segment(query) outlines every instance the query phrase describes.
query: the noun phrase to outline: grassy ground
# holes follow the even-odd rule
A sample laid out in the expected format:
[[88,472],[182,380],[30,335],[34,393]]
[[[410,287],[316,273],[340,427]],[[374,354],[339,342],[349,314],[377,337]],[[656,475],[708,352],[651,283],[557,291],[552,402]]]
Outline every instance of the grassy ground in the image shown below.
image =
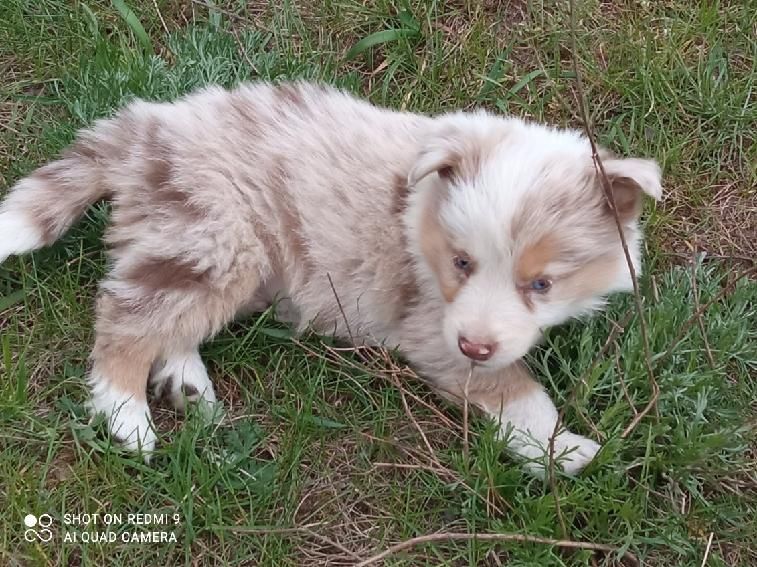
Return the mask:
[[[583,2],[577,15],[578,54],[598,138],[618,151],[656,157],[665,165],[667,201],[649,212],[648,268],[641,282],[659,399],[626,437],[622,435],[654,394],[644,364],[639,327],[630,298],[616,298],[606,316],[554,330],[531,358],[532,366],[558,400],[569,399],[566,423],[606,444],[596,463],[578,479],[557,478],[554,486],[526,476],[505,456],[485,421],[473,419],[469,452],[464,450],[459,413],[402,374],[396,362],[335,351],[314,336],[295,340],[267,316],[235,324],[203,350],[229,416],[213,427],[157,409],[162,446],[153,466],[145,467],[108,444],[101,424],[89,421],[82,406],[95,285],[104,268],[100,237],[108,212],[98,206],[57,246],[0,266],[0,564],[147,565],[352,565],[397,541],[434,532],[514,533],[604,543],[633,551],[645,565],[734,565],[757,564],[757,503],[755,283],[747,277],[732,283],[755,256],[755,70],[754,13],[745,2]],[[379,103],[421,111],[483,106],[563,124],[578,124],[565,2],[333,0],[306,2],[225,2],[210,10],[203,1],[130,0],[145,33],[107,1],[4,0],[0,12],[0,192],[65,146],[77,129],[135,96],[166,100],[213,81],[228,85],[250,78],[312,77],[340,84]],[[618,565],[620,554],[565,550],[545,544],[453,541],[416,547],[386,560],[390,565]],[[65,513],[123,513],[123,522],[108,529],[131,533],[127,513],[178,514],[179,524],[153,528],[177,536],[175,543],[63,543],[66,532],[105,531],[104,517],[97,526],[65,525]],[[53,516],[53,543],[24,542],[22,518],[46,512]],[[365,49],[368,37],[389,40]],[[712,299],[700,320],[691,315]],[[605,355],[594,360],[610,337]]]

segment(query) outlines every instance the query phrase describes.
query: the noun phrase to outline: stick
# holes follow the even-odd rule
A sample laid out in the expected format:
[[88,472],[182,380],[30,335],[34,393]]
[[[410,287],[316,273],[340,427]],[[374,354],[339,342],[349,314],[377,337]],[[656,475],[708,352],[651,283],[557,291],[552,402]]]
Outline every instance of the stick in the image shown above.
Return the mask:
[[572,56],[576,82],[576,87],[580,113],[584,126],[585,132],[591,147],[593,161],[598,172],[604,193],[612,211],[626,260],[632,280],[634,301],[639,318],[639,324],[644,352],[645,364],[652,395],[648,404],[637,417],[641,419],[654,407],[659,396],[659,389],[652,366],[648,334],[636,271],[632,261],[623,229],[617,211],[611,184],[601,161],[592,132],[586,105],[586,99],[577,56],[578,50],[576,36],[575,7],[575,0],[570,0],[569,9],[571,29]]
[[[711,348],[708,340],[706,331],[701,314],[697,317],[697,321],[705,347],[705,349],[709,364],[711,369],[715,369],[715,363]],[[699,293],[696,271],[697,265],[696,251],[695,251],[692,258],[691,282],[695,305],[698,311],[700,306]]]
[[[611,545],[563,539],[563,540],[511,533],[498,533],[478,534],[449,532],[451,533],[437,533],[420,536],[398,543],[377,554],[357,563],[354,567],[365,567],[406,549],[426,543],[440,541],[511,541],[525,543],[536,543],[566,548],[595,550],[610,553],[619,553],[619,548]],[[623,556],[635,564],[639,564],[638,558],[632,552],[624,551]]]
[[258,28],[257,22],[248,18],[239,15],[203,0],[189,0],[194,4],[205,7],[209,10],[214,10],[227,16],[243,23],[247,23],[252,25],[253,27]]
[[273,535],[285,535],[302,534],[318,540],[340,550],[354,559],[359,559],[358,555],[338,542],[316,532],[310,528],[323,525],[322,521],[317,523],[309,524],[304,526],[286,527],[279,528],[275,527],[256,527],[234,526],[216,526],[214,528],[237,533]]
[[157,3],[157,0],[153,0],[153,5],[158,16],[162,26],[167,36],[171,34],[170,33],[167,25],[162,15]]
[[706,547],[705,552],[701,565],[701,567],[705,567],[706,564],[710,553],[714,534],[714,532],[710,532]]
[[467,463],[469,456],[469,387],[475,363],[471,362],[469,373],[468,373],[464,387],[463,420],[463,449],[465,458]]
[[678,334],[664,354],[657,359],[656,363],[660,364],[668,358],[683,339],[690,328],[704,312],[705,312],[714,304],[722,299],[735,288],[736,283],[742,279],[747,278],[757,273],[757,265],[744,271],[726,284],[724,288],[714,297],[699,308],[695,312],[682,326]]
[[398,379],[395,384],[400,394],[403,407],[408,418],[420,435],[428,451],[429,457],[435,465],[441,466],[440,462],[436,456],[435,452],[423,430],[420,425],[414,417],[407,401],[404,390]]
[[[437,468],[422,464],[420,468],[436,473],[439,477],[445,477],[463,488],[473,496],[480,499],[489,506],[491,506],[499,516],[504,516],[504,511],[494,503],[485,499],[475,490],[451,470],[444,467],[439,461],[433,463]],[[395,441],[388,439],[382,439],[361,431],[361,436],[376,442],[388,444],[396,448],[414,460],[419,462],[421,459],[409,448]],[[421,453],[419,449],[415,450],[424,457],[428,457],[428,455]],[[400,465],[395,468],[405,468]],[[431,459],[435,457],[432,454]]]
[[[732,281],[727,284],[718,294],[696,311],[682,327],[675,339],[663,355],[657,359],[656,363],[659,365],[671,355],[683,339],[690,328],[694,324],[698,321],[703,313],[712,305],[727,295],[735,286],[736,282],[745,277],[749,276],[753,273],[757,272],[757,266],[743,272]],[[636,427],[641,420],[651,409],[659,395],[659,389],[657,389],[654,396],[643,410],[635,416],[632,421],[621,434],[621,439],[625,439]]]
[[330,273],[326,273],[327,277],[339,309],[342,316],[352,344],[354,345],[355,341],[346,314],[344,310],[340,299],[335,288],[333,281],[331,277]]

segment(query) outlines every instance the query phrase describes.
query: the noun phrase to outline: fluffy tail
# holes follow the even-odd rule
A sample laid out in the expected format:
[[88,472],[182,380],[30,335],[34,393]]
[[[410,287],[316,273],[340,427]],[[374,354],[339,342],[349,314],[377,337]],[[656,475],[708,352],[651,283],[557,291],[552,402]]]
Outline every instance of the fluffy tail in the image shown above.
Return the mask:
[[100,120],[92,129],[80,132],[75,142],[57,160],[35,170],[32,174],[16,183],[0,206],[0,264],[11,254],[23,254],[50,244],[62,236],[90,205],[108,194],[108,187],[105,181],[106,169],[123,150],[124,130],[118,119]]

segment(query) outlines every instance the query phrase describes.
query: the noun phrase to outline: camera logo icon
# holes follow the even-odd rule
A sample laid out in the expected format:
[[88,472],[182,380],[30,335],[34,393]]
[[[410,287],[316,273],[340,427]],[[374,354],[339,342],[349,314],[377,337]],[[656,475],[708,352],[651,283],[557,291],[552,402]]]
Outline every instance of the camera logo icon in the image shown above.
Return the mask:
[[38,517],[33,514],[28,514],[23,518],[24,526],[27,528],[24,532],[24,537],[27,542],[42,541],[40,542],[46,543],[50,541],[53,535],[51,530],[49,529],[53,521],[52,517],[48,514],[43,514]]

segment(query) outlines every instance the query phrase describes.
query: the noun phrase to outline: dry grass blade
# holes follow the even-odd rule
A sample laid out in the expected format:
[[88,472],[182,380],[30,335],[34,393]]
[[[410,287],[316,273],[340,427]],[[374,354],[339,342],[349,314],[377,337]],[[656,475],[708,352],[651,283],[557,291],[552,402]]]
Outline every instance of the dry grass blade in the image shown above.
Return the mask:
[[222,531],[228,531],[236,533],[261,534],[266,534],[275,535],[295,533],[301,533],[310,531],[314,527],[322,526],[324,523],[319,522],[301,526],[287,527],[265,527],[243,526],[223,526],[219,525],[213,526],[213,528]]
[[238,533],[276,535],[303,535],[318,540],[339,550],[356,560],[360,558],[358,555],[338,542],[313,530],[314,527],[322,526],[321,522],[298,527],[284,527],[280,528],[274,527],[269,528],[263,527],[253,527],[235,526],[218,528],[227,531]]
[[441,465],[431,444],[422,428],[413,415],[406,398],[405,394],[405,390],[399,382],[399,380],[396,380],[395,384],[400,394],[402,404],[405,412],[408,418],[418,432],[423,441],[432,462],[438,466],[442,466]]
[[711,550],[714,534],[714,532],[710,532],[707,543],[703,559],[701,565],[701,567],[705,567],[706,564]]
[[256,75],[260,75],[260,71],[253,61],[251,60],[243,43],[239,36],[237,29],[232,29],[231,32],[232,35],[239,48],[239,52],[243,57],[250,67],[255,73]]
[[[699,321],[702,315],[714,304],[721,300],[732,291],[739,280],[746,278],[757,272],[757,266],[752,268],[741,273],[735,278],[727,283],[725,287],[714,297],[705,304],[696,309],[694,313],[682,326],[678,334],[666,351],[661,356],[657,358],[656,363],[660,364],[669,358],[683,339],[690,328]],[[653,398],[644,409],[636,414],[634,418],[621,434],[621,439],[625,439],[637,427],[641,420],[650,410],[656,398]],[[657,392],[659,395],[659,388]]]
[[[390,354],[383,348],[365,346],[361,347],[338,348],[322,343],[322,351],[317,351],[298,339],[293,337],[292,342],[305,352],[316,358],[350,368],[362,371],[369,371],[373,375],[396,384],[394,377],[405,377],[422,380],[407,367],[403,367],[394,362]],[[460,425],[445,415],[435,406],[407,389],[406,395],[430,411],[447,427],[449,431],[459,436]],[[389,362],[380,366],[373,364],[371,360],[388,360]],[[344,354],[349,353],[358,355],[360,362]]]
[[727,283],[719,293],[697,309],[694,313],[681,327],[676,337],[665,352],[661,356],[657,358],[656,363],[660,364],[669,358],[683,339],[688,331],[709,308],[720,301],[735,289],[736,284],[742,279],[749,278],[757,273],[757,266],[753,266],[752,268],[745,270]]
[[[427,543],[442,541],[505,541],[525,543],[532,543],[557,546],[557,547],[601,551],[609,553],[619,553],[619,548],[611,545],[563,539],[562,540],[511,533],[487,533],[483,534],[463,533],[434,533],[409,539],[394,545],[377,554],[357,563],[355,567],[365,567],[376,563],[392,555],[410,548]],[[640,565],[638,559],[632,552],[625,551],[622,556],[636,565]]]
[[191,0],[191,3],[217,12],[242,23],[247,24],[254,28],[258,27],[256,22],[250,19],[216,5],[208,1],[200,0]]
[[152,0],[153,6],[156,12],[161,23],[163,29],[166,35],[166,36],[170,36],[170,32],[165,20],[158,5],[157,0]]
[[335,288],[331,275],[327,273],[327,277],[332,291],[338,307],[345,324],[348,334],[350,338],[350,342],[354,345],[355,341],[348,319],[344,310],[340,299]]
[[[464,479],[435,459],[434,455],[429,455],[418,450],[406,446],[393,440],[383,438],[379,438],[364,432],[360,434],[366,438],[378,443],[385,443],[390,445],[418,463],[418,466],[405,466],[404,463],[391,465],[394,468],[398,468],[426,470],[434,473],[448,482],[452,482],[457,484],[474,497],[481,500],[486,506],[491,508],[498,516],[504,516],[504,512],[498,505],[491,501],[487,501],[481,494],[468,484]],[[389,463],[373,463],[374,465],[389,468]],[[430,460],[434,466],[428,466]]]
[[[709,365],[711,369],[715,369],[715,362],[709,342],[703,320],[701,314],[697,316],[697,321],[705,347],[705,351],[707,356]],[[700,307],[699,289],[697,283],[696,272],[697,262],[696,253],[694,253],[692,258],[691,277],[691,284],[696,310],[697,313]]]
[[463,390],[464,394],[463,407],[463,448],[466,461],[468,460],[469,456],[469,388],[474,368],[474,364],[472,361]]

